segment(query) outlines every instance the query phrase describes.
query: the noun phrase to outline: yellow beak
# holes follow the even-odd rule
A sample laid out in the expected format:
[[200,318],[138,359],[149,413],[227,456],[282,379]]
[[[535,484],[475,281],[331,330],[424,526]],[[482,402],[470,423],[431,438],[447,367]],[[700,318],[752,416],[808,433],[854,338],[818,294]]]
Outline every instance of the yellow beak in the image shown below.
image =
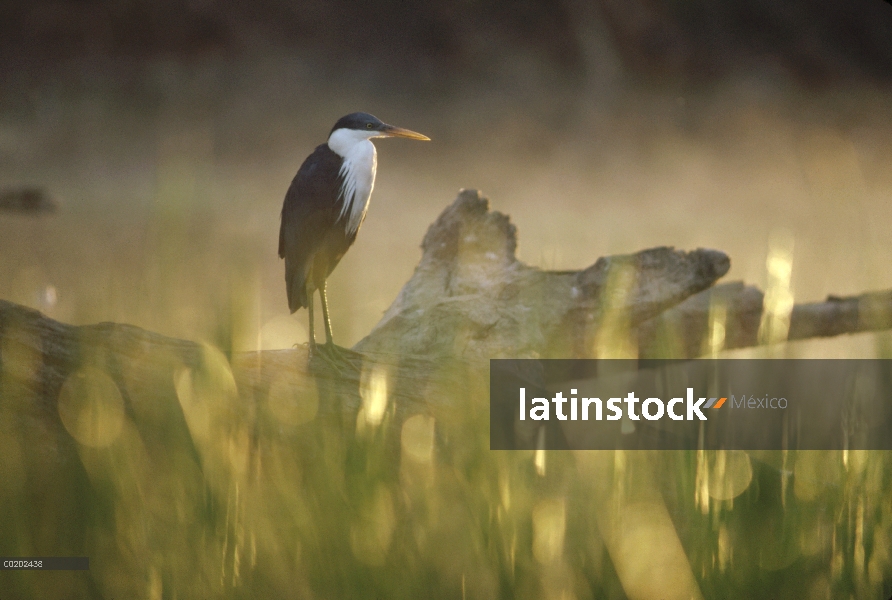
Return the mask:
[[406,129],[389,125],[385,125],[385,126],[378,137],[402,137],[410,139],[425,141],[430,141],[430,138],[422,134]]

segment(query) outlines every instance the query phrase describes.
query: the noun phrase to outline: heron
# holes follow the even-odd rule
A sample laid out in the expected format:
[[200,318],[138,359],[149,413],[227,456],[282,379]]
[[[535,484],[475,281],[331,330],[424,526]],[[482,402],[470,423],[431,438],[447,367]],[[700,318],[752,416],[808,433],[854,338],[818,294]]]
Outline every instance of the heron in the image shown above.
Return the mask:
[[377,154],[372,138],[397,137],[428,141],[428,137],[416,132],[387,124],[367,112],[355,112],[340,118],[331,129],[327,142],[318,146],[305,160],[290,184],[282,206],[278,254],[285,260],[285,279],[289,308],[292,314],[304,307],[308,308],[310,357],[314,356],[320,348],[316,344],[314,326],[314,293],[319,291],[326,337],[323,357],[336,358],[341,355],[333,340],[326,291],[326,280],[353,243],[366,215],[376,176]]

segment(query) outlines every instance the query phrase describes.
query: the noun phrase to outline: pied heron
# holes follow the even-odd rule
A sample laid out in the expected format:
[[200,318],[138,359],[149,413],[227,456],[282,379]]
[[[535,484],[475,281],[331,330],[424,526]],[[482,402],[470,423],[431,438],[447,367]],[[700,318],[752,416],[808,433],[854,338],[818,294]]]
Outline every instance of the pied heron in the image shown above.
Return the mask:
[[292,314],[304,306],[309,310],[309,341],[311,356],[317,349],[314,332],[314,292],[318,291],[321,299],[326,338],[325,347],[330,355],[335,352],[326,297],[326,280],[353,242],[366,214],[375,179],[377,159],[375,146],[370,140],[377,137],[401,137],[418,140],[430,140],[426,136],[409,130],[386,124],[370,114],[358,112],[341,117],[333,127],[326,143],[318,146],[300,167],[287,192],[282,209],[278,256],[285,259],[285,275],[288,303]]

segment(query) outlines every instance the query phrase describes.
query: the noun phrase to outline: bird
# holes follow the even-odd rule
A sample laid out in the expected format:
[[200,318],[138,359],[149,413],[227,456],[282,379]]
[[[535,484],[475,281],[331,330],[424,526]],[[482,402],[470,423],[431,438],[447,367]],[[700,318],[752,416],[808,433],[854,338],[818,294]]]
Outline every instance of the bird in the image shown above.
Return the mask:
[[282,209],[278,253],[285,261],[285,277],[288,305],[292,315],[304,306],[308,309],[310,358],[320,349],[316,343],[314,329],[314,292],[319,291],[326,337],[323,357],[336,358],[341,355],[333,340],[326,291],[326,280],[355,240],[366,215],[376,176],[377,154],[372,138],[397,137],[428,141],[428,137],[416,132],[387,124],[366,112],[355,112],[342,117],[333,125],[326,143],[319,145],[305,160],[294,177],[285,196]]

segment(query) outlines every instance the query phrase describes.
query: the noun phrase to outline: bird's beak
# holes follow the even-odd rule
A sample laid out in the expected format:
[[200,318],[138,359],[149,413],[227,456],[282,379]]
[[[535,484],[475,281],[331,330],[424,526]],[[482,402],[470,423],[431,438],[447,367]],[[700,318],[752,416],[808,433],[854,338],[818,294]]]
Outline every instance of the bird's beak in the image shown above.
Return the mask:
[[417,140],[430,141],[430,138],[422,134],[406,129],[389,125],[385,125],[383,129],[380,132],[380,137],[402,137]]

